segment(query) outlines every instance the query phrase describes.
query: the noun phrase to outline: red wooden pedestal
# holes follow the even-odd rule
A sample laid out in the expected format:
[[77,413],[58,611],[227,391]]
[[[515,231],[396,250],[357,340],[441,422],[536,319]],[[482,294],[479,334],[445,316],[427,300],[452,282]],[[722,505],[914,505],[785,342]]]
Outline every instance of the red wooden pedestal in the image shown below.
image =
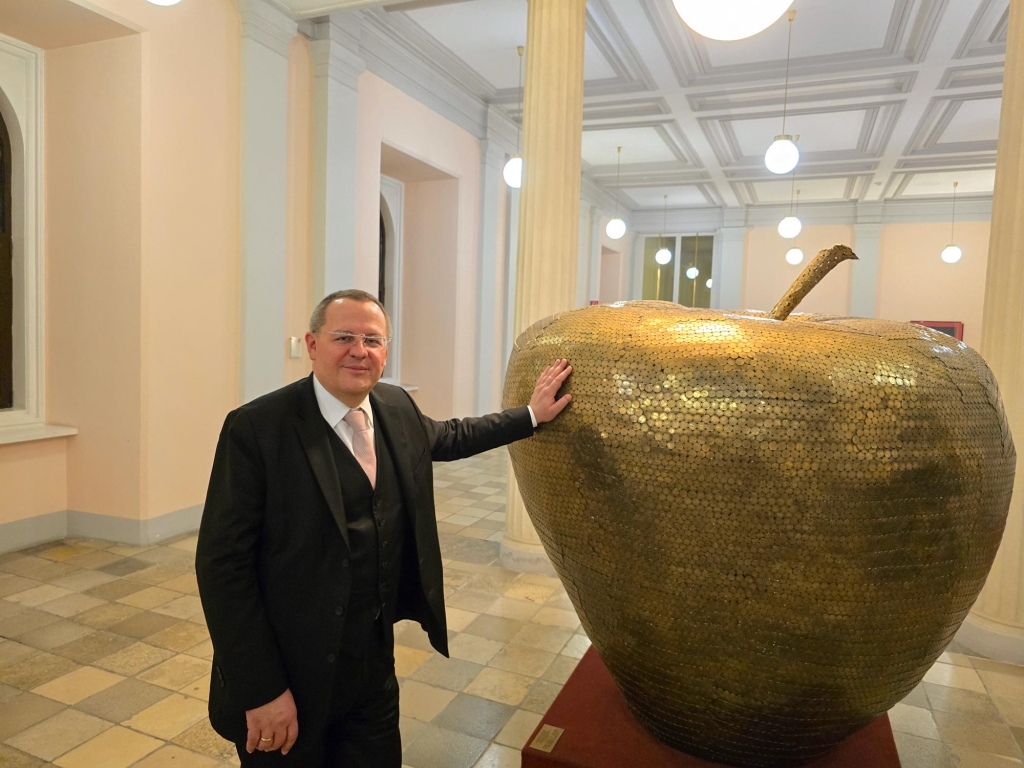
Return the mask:
[[[624,699],[596,651],[592,647],[585,655],[540,723],[522,753],[522,768],[726,768],[722,765],[686,755],[659,742],[640,725],[629,711]],[[883,715],[865,729],[850,737],[831,753],[808,764],[806,768],[901,768],[888,716]],[[537,734],[546,724],[565,729],[550,754],[531,747]]]

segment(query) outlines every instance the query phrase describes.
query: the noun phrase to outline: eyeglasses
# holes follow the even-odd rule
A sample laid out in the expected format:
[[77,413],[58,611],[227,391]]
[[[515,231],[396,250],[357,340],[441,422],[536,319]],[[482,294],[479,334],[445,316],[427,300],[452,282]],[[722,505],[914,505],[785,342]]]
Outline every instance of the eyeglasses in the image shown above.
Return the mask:
[[373,350],[382,350],[386,348],[392,338],[383,336],[360,334],[355,334],[343,332],[332,332],[328,331],[327,333],[335,344],[347,348],[355,345],[357,341],[361,341],[365,349]]

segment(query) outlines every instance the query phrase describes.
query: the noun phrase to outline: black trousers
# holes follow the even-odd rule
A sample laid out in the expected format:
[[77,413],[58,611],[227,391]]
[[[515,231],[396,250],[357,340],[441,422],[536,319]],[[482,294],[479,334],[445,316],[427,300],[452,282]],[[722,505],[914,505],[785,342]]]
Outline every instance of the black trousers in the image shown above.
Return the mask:
[[339,654],[329,721],[320,733],[303,730],[302,712],[298,713],[299,736],[292,750],[285,757],[280,751],[247,753],[244,743],[235,745],[243,768],[402,768],[402,750],[399,726],[399,688],[395,672],[391,633],[385,633],[382,619],[378,618],[362,654]]

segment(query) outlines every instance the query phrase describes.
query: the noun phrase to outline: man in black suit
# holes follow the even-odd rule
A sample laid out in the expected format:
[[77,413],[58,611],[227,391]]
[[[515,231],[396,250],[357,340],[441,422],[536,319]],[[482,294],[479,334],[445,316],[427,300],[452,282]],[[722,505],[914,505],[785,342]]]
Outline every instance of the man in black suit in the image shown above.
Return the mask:
[[394,673],[393,623],[404,618],[419,621],[437,650],[448,656],[441,559],[433,500],[432,461],[457,460],[530,436],[537,425],[557,417],[571,398],[555,396],[572,369],[561,359],[541,374],[529,405],[478,418],[437,422],[423,416],[404,389],[378,383],[387,359],[391,322],[375,297],[360,291],[340,291],[325,298],[314,311],[306,340],[314,374],[242,406],[228,415],[218,442],[197,548],[195,571],[214,649],[209,711],[216,732],[235,743],[243,766],[300,766],[304,768],[398,768],[401,764],[397,681]]

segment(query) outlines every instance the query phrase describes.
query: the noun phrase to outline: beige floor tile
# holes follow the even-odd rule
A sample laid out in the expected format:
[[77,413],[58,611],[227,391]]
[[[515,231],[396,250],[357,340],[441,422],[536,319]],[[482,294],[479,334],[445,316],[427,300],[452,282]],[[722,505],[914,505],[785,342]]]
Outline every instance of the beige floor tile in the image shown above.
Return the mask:
[[183,654],[179,654],[137,675],[138,679],[173,690],[178,690],[187,685],[210,673],[211,667],[210,662]]
[[479,528],[471,525],[460,530],[459,535],[470,538],[479,539],[487,539],[494,533],[494,529],[487,529]]
[[212,642],[211,640],[206,640],[183,651],[189,655],[208,660],[212,660],[214,653]]
[[221,760],[237,758],[237,753],[233,744],[220,737],[213,729],[208,719],[198,723],[173,739],[174,743],[194,751],[217,758]]
[[0,742],[56,714],[63,709],[64,705],[59,702],[27,692],[19,692],[16,696],[0,705]]
[[893,731],[906,733],[925,738],[936,739],[940,738],[934,719],[930,710],[898,703],[888,713]]
[[122,597],[146,588],[145,584],[121,578],[112,577],[112,580],[83,591],[91,596],[110,601],[115,601]]
[[9,666],[39,654],[39,650],[13,640],[8,640],[0,644],[0,668]]
[[93,550],[93,551],[71,558],[67,563],[81,568],[98,569],[122,559],[121,555],[105,550]]
[[146,642],[155,646],[169,649],[180,653],[210,638],[208,629],[203,625],[188,621],[184,621],[147,637]]
[[116,633],[142,640],[179,622],[177,618],[159,614],[149,611],[140,611],[140,612],[116,624],[109,626],[109,630]]
[[543,607],[532,618],[533,623],[548,626],[553,626],[567,630],[576,630],[580,625],[579,619],[574,612],[550,607]]
[[976,750],[956,745],[947,746],[954,757],[956,768],[1021,768],[1022,762],[1018,759]]
[[1024,705],[1024,677],[985,670],[978,671],[978,673],[988,692],[992,697],[1007,701],[1013,701]]
[[977,671],[967,668],[940,663],[936,663],[925,675],[924,682],[967,690],[986,694],[986,689]]
[[575,634],[568,642],[561,652],[564,655],[579,659],[581,659],[591,645],[591,640],[585,635]]
[[533,584],[526,582],[518,582],[504,592],[504,596],[510,598],[518,600],[526,601],[542,605],[549,599],[554,592],[554,587]]
[[970,656],[962,654],[950,652],[945,652],[940,655],[938,662],[970,668],[974,666]]
[[486,612],[497,602],[497,598],[493,595],[468,589],[461,589],[455,593],[452,597],[446,600],[446,606],[450,606],[473,612],[482,613]]
[[475,663],[455,658],[445,658],[439,654],[435,654],[410,676],[412,680],[458,692],[463,690],[477,677],[483,666]]
[[540,714],[546,713],[562,689],[562,685],[541,679],[534,683],[526,697],[519,706],[523,709]]
[[194,682],[188,684],[180,689],[179,692],[190,697],[208,701],[211,684],[212,671]]
[[169,602],[154,609],[153,612],[163,615],[186,620],[197,620],[202,621],[204,615],[202,606],[199,596],[185,595]]
[[538,714],[520,709],[516,711],[502,730],[494,740],[499,743],[517,749],[522,749],[543,717]]
[[1000,716],[1008,725],[1018,728],[1024,728],[1024,704],[1016,700],[1009,699],[993,698],[991,700]]
[[190,573],[191,571],[189,566],[176,563],[166,563],[155,565],[151,567],[128,575],[127,579],[149,584],[154,586],[162,584],[171,579]]
[[494,668],[485,668],[471,684],[463,692],[513,706],[518,706],[526,696],[533,682],[533,678]]
[[531,623],[526,625],[509,641],[514,644],[528,646],[558,654],[573,636],[571,632],[556,627],[546,626]]
[[187,552],[193,554],[196,552],[198,541],[198,535],[193,535],[172,543],[168,544],[169,547]]
[[174,745],[167,745],[135,764],[134,768],[215,768],[219,762],[214,758],[198,754]]
[[429,722],[441,712],[456,696],[455,692],[410,680],[406,680],[402,685],[400,692],[400,711],[403,716],[410,717],[425,722]]
[[66,704],[71,705],[114,685],[125,678],[100,668],[90,666],[86,666],[34,688],[32,692]]
[[121,724],[127,727],[164,740],[170,740],[207,716],[208,707],[206,702],[179,694],[174,694],[141,711]]
[[446,614],[448,629],[456,631],[461,631],[479,615],[478,613],[456,608],[446,608]]
[[400,645],[396,645],[394,649],[396,675],[400,677],[407,677],[417,670],[417,668],[430,658],[431,653],[427,651]]
[[537,604],[525,601],[517,600],[505,597],[501,597],[484,612],[490,615],[508,618],[524,622],[529,621],[542,609]]
[[76,747],[111,727],[111,724],[90,715],[69,708],[8,739],[6,743],[22,751],[45,760],[50,761]]
[[45,768],[50,764],[39,759],[8,746],[0,743],[0,766],[7,768]]
[[65,644],[87,636],[96,631],[92,628],[64,618],[57,621],[23,634],[19,638],[22,643],[47,651]]
[[100,630],[66,644],[55,647],[52,653],[68,658],[81,664],[91,664],[131,644],[132,640],[122,636]]
[[9,595],[20,593],[42,585],[39,581],[11,574],[0,573],[0,599]]
[[97,661],[95,665],[122,675],[129,676],[135,675],[157,664],[169,659],[175,654],[171,651],[151,646],[145,643],[138,642]]
[[44,559],[32,556],[25,556],[14,560],[6,561],[0,564],[0,571],[2,571],[22,576],[38,568],[51,564],[51,562]]
[[187,594],[198,595],[198,585],[195,573],[187,573],[161,583],[159,586],[168,589]]
[[75,572],[51,581],[52,585],[72,590],[78,592],[83,592],[114,580],[115,577],[109,575],[98,571],[86,570],[80,570]]
[[25,690],[29,690],[75,670],[80,666],[76,663],[68,659],[48,653],[41,653],[0,670],[0,682]]
[[117,599],[118,603],[148,610],[161,606],[181,596],[182,593],[160,587],[150,586]]
[[72,590],[67,589],[49,584],[42,584],[42,585],[28,589],[24,591],[8,595],[2,599],[12,602],[28,607],[35,607],[64,596],[72,594]]
[[161,741],[116,725],[90,740],[55,761],[55,765],[65,768],[96,768],[101,765],[105,768],[125,768],[161,747]]
[[141,612],[141,609],[117,603],[106,603],[100,606],[88,610],[75,617],[75,622],[98,629],[106,629]]
[[69,545],[62,545],[39,553],[39,557],[59,562],[64,562],[78,555],[93,551],[91,548]]
[[474,768],[521,768],[522,762],[521,752],[517,749],[513,749],[499,744],[492,743],[474,766]]
[[132,557],[153,547],[147,546],[115,545],[108,548],[107,551],[114,553],[123,557]]
[[120,682],[75,704],[76,709],[114,723],[121,723],[143,710],[172,694],[166,689],[131,678],[126,678]]
[[[37,609],[66,618],[71,617],[98,606],[103,605],[105,601],[76,592],[39,605]],[[84,573],[92,573],[88,571]]]
[[449,642],[449,650],[451,657],[485,665],[504,647],[504,643],[471,635],[461,633]]
[[1014,757],[1020,754],[1016,741],[1008,726],[1003,723],[986,722],[942,712],[934,712],[933,716],[942,741],[948,744],[954,744],[985,752]]
[[571,657],[558,655],[543,676],[543,679],[560,684],[564,684],[575,669],[579,660]]

